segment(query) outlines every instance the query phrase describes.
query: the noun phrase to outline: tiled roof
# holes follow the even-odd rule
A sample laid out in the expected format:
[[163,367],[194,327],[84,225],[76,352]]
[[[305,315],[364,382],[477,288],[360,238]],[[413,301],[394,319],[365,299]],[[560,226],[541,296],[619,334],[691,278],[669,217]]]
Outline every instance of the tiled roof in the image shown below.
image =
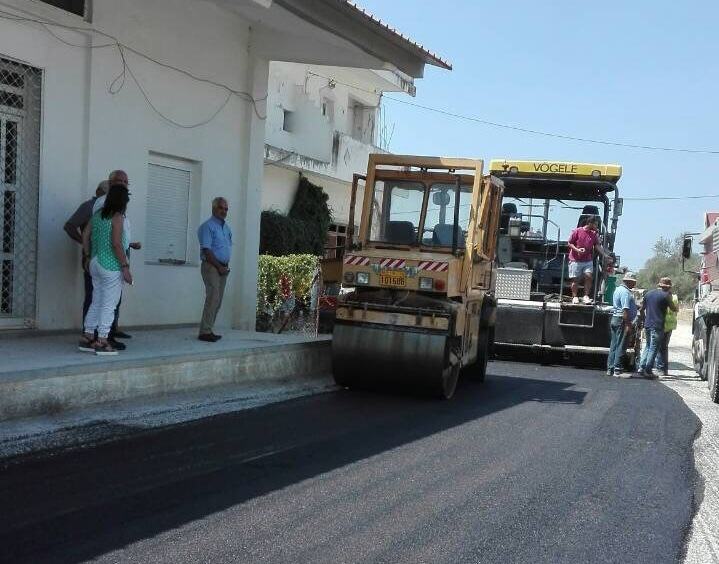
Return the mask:
[[380,19],[351,0],[337,0],[337,2],[349,6],[363,16],[370,24],[381,27],[385,31],[392,35],[399,41],[422,54],[426,62],[433,65],[449,70],[453,69],[451,63],[441,57],[410,38]]

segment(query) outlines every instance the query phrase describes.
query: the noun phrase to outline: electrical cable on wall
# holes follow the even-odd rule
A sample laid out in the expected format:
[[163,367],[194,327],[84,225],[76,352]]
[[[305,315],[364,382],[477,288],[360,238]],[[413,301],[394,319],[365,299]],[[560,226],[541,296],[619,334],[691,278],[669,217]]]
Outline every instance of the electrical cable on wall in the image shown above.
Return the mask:
[[[203,126],[215,119],[227,105],[233,96],[237,97],[251,104],[254,112],[258,119],[265,120],[267,116],[260,113],[257,103],[266,101],[268,95],[255,99],[250,93],[235,89],[225,84],[209,79],[199,77],[186,70],[159,61],[140,51],[122,43],[114,36],[91,27],[71,26],[34,18],[21,16],[0,10],[0,19],[37,25],[58,41],[70,47],[86,49],[95,49],[116,48],[122,64],[122,68],[120,72],[111,82],[108,87],[108,93],[112,95],[118,94],[124,88],[128,74],[138,88],[145,101],[153,112],[166,122],[176,127],[187,129],[191,129]],[[138,79],[128,63],[127,51],[152,63],[184,75],[195,81],[207,84],[227,91],[227,96],[217,109],[212,112],[209,117],[199,122],[191,124],[183,124],[171,118],[160,111]],[[53,31],[53,27],[81,33],[94,33],[110,41],[106,43],[87,45],[73,43],[63,38]]]

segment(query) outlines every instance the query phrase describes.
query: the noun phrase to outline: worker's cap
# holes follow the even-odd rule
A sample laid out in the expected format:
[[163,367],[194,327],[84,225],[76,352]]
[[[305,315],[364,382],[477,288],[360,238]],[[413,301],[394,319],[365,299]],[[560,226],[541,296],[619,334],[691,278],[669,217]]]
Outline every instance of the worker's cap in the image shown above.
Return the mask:
[[635,276],[631,271],[627,271],[624,275],[623,277],[623,281],[626,281],[637,282],[637,280]]
[[672,282],[671,278],[667,277],[662,277],[658,283],[658,287],[665,289],[669,289],[672,288]]

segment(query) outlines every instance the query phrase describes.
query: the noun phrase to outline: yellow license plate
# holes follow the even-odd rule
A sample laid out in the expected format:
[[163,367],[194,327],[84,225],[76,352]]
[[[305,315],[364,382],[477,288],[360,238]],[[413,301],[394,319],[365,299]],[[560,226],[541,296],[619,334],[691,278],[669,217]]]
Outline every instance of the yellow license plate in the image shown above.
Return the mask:
[[384,286],[401,287],[406,287],[406,273],[403,271],[389,270],[391,271],[386,271],[380,272],[380,285]]

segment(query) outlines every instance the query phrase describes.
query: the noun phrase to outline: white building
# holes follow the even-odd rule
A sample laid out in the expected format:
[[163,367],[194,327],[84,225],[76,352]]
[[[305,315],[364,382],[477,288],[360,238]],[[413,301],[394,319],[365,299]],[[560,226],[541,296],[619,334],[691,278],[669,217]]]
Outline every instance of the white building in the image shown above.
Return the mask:
[[299,172],[328,193],[334,224],[344,226],[348,223],[350,192],[353,174],[366,172],[368,154],[385,151],[394,124],[382,123],[381,100],[383,92],[394,92],[415,95],[414,79],[398,70],[379,70],[346,68],[279,62],[271,62],[270,67],[269,86],[262,207],[286,213],[291,206],[297,189]]
[[425,63],[443,64],[439,59],[343,0],[0,0],[0,307],[0,328],[21,327],[56,329],[80,327],[82,288],[78,246],[62,232],[63,223],[111,169],[122,168],[130,175],[132,197],[128,214],[133,226],[133,238],[144,242],[144,249],[131,257],[136,286],[125,289],[122,310],[123,325],[153,325],[197,322],[203,298],[195,229],[210,213],[210,200],[224,194],[230,202],[230,225],[234,232],[232,272],[219,322],[245,329],[254,328],[259,220],[262,201],[266,116],[277,112],[267,104],[270,61],[280,61],[327,66],[397,70],[409,77],[421,77]]

